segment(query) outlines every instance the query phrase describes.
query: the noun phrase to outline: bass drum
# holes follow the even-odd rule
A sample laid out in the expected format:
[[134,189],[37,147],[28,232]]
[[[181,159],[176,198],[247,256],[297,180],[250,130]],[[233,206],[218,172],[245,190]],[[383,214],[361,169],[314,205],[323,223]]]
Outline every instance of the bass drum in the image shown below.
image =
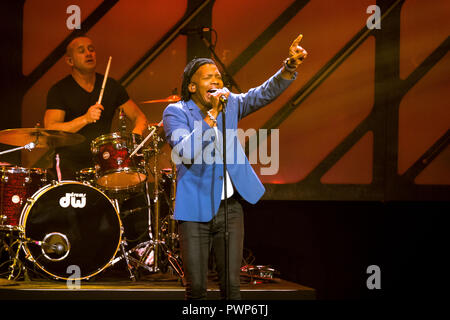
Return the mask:
[[97,188],[75,181],[63,181],[54,185],[48,185],[38,191],[29,199],[22,212],[20,222],[25,238],[30,240],[23,246],[27,257],[42,270],[56,279],[65,279],[78,280],[87,279],[97,274],[110,265],[120,246],[122,235],[122,224],[116,208],[108,197]]

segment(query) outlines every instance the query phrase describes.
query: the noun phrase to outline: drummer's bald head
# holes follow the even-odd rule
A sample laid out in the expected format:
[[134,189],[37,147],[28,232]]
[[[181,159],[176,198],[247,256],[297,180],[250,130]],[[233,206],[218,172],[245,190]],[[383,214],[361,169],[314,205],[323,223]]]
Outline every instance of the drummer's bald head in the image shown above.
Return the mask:
[[79,34],[69,42],[69,43],[66,47],[66,51],[65,53],[66,57],[70,57],[72,55],[75,44],[78,39],[82,38],[86,38],[92,40],[91,38],[84,34]]
[[96,55],[95,48],[92,41],[88,36],[82,35],[78,35],[72,39],[66,48],[65,60],[66,64],[72,68],[82,72],[91,72],[95,70],[96,64]]

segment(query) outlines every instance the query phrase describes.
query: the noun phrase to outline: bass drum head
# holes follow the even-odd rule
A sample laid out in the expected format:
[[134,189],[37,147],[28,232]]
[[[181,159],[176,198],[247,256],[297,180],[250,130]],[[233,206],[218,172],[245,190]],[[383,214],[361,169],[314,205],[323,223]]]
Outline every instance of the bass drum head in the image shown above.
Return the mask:
[[42,241],[41,246],[31,242],[24,246],[26,253],[30,255],[39,268],[57,279],[84,279],[92,277],[107,267],[115,256],[119,248],[122,235],[122,224],[116,209],[108,197],[96,188],[74,181],[64,181],[56,185],[48,185],[34,194],[23,210],[20,223],[25,233],[25,237],[34,241]]

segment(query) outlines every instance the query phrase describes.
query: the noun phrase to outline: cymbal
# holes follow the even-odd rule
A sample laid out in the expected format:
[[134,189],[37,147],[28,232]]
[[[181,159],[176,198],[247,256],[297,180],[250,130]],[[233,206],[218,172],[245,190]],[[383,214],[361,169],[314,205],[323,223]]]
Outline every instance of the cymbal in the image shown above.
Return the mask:
[[169,102],[169,103],[173,102],[177,102],[181,100],[181,97],[180,97],[176,95],[172,95],[164,99],[152,100],[143,101],[140,103],[146,103],[144,104],[151,103],[158,103]]
[[19,128],[17,129],[8,129],[0,131],[0,143],[16,146],[24,146],[32,142],[36,143],[36,148],[52,147],[53,148],[58,147],[78,144],[84,141],[85,137],[79,134],[64,131],[41,129],[43,128]]

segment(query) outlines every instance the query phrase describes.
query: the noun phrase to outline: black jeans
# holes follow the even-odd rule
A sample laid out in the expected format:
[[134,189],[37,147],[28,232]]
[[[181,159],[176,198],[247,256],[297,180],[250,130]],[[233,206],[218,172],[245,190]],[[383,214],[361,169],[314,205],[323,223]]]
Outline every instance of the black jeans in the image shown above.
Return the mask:
[[[186,286],[185,299],[206,299],[207,293],[207,283],[209,255],[212,244],[217,271],[218,273],[221,298],[225,299],[226,282],[225,257],[225,228],[224,201],[222,201],[218,213],[211,221],[205,222],[179,221],[180,248],[186,280]],[[244,225],[243,212],[241,204],[233,198],[227,200],[228,206],[229,258],[229,299],[234,300],[240,300],[240,269],[243,255]]]

